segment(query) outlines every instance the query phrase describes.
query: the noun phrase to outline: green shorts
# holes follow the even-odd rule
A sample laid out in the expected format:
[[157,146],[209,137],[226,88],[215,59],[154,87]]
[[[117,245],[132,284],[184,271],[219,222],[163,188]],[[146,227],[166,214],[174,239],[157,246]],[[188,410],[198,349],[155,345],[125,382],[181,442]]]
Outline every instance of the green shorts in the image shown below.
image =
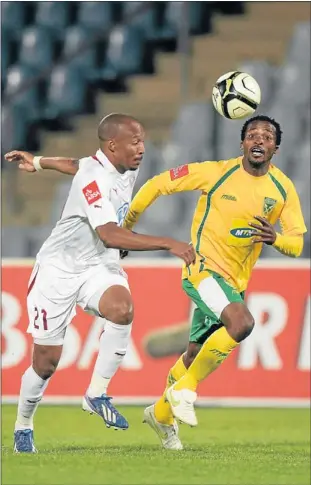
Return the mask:
[[184,290],[191,299],[196,305],[191,325],[189,341],[197,343],[202,345],[212,333],[223,325],[219,318],[222,311],[229,303],[236,302],[244,303],[244,292],[240,293],[236,290],[221,276],[216,273],[209,271],[207,278],[201,281],[197,289],[194,286],[188,279],[184,279],[182,285]]

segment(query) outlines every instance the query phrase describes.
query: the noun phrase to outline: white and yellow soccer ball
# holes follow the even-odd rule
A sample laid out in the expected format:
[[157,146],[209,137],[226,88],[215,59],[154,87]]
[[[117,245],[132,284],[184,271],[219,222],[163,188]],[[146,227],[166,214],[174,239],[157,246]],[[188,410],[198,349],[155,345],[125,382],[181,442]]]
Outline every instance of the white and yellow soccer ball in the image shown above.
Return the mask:
[[236,71],[223,74],[216,82],[213,88],[212,97],[213,103],[215,108],[219,114],[229,119],[239,119],[244,118],[254,113],[261,101],[261,92],[260,87],[256,80],[247,73]]

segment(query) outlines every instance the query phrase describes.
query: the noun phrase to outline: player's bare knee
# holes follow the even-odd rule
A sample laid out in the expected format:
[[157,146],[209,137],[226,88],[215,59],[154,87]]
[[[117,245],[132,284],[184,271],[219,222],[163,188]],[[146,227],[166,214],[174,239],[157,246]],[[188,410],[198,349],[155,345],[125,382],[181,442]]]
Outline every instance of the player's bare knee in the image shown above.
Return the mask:
[[237,342],[241,342],[250,335],[253,329],[255,324],[254,319],[252,315],[249,311],[247,307],[242,303],[232,303],[224,309],[221,315],[221,319],[231,337]]
[[251,333],[254,327],[255,323],[253,316],[252,316],[249,311],[248,313],[245,317],[243,322],[244,338],[248,337]]
[[133,320],[133,307],[131,303],[132,302],[125,301],[121,301],[116,305],[115,312],[115,317],[114,322],[121,325],[129,325]]
[[44,380],[46,380],[50,378],[54,373],[58,365],[52,362],[47,362],[42,364],[41,363],[40,367],[35,367],[37,366],[33,365],[35,372]]
[[244,315],[237,321],[233,323],[232,327],[234,328],[233,333],[234,331],[234,335],[233,337],[237,342],[241,342],[242,341],[250,335],[253,329],[254,325],[254,320],[252,316],[250,315]]
[[102,296],[99,303],[99,309],[102,316],[108,320],[114,323],[121,325],[129,325],[133,320],[134,315],[133,304],[131,296],[129,292],[125,287],[115,285],[117,286],[109,288]]
[[106,318],[114,323],[121,325],[129,325],[133,320],[133,306],[131,302],[126,300],[115,302],[110,304],[109,310],[106,311]]
[[62,346],[43,346],[34,344],[33,361],[32,363],[34,371],[43,379],[45,380],[49,378],[53,375],[56,370],[59,361],[61,356]]

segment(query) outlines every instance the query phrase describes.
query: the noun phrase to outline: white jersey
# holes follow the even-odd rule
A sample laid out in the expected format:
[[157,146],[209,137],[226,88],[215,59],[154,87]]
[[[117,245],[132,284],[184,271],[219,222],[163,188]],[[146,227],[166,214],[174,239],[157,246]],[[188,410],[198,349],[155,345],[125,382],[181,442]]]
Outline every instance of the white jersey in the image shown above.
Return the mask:
[[95,157],[82,158],[79,163],[79,169],[73,180],[71,187],[61,218],[57,223],[51,234],[45,242],[37,255],[37,260],[40,265],[47,264],[70,273],[79,273],[99,264],[118,264],[120,258],[118,249],[107,249],[96,233],[96,227],[112,222],[122,225],[131,201],[133,189],[139,171],[128,171],[121,175],[109,161],[102,151],[98,150]]

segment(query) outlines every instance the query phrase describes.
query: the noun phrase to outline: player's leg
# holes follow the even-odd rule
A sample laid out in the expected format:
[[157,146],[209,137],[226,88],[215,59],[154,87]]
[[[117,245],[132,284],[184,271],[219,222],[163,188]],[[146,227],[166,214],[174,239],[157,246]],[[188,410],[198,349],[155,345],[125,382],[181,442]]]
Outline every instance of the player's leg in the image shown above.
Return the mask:
[[166,398],[166,390],[170,387],[184,375],[192,363],[199,351],[202,345],[213,332],[221,326],[216,320],[209,317],[204,314],[201,309],[196,308],[193,314],[190,330],[190,334],[188,346],[186,352],[181,356],[170,370],[167,377],[166,387],[162,396],[155,404],[155,415],[158,422],[168,425],[173,423],[174,419],[170,405]]
[[228,356],[234,348],[252,332],[254,321],[240,294],[218,275],[214,274],[201,279],[195,287],[189,280],[184,280],[183,286],[187,293],[207,316],[222,322],[224,326],[215,331],[206,341],[183,377],[167,391],[166,396],[171,405],[174,416],[191,425],[196,425],[197,422],[193,407],[196,396],[196,389],[199,383],[217,368]]
[[33,421],[34,415],[39,404],[48,385],[50,378],[56,370],[62,351],[62,345],[41,345],[34,342],[32,364],[25,372],[22,377],[18,405],[17,416],[15,424],[14,443],[14,452],[36,452],[33,435]]
[[122,273],[118,275],[111,273],[104,267],[99,273],[98,269],[91,281],[87,281],[82,290],[78,302],[84,309],[105,319],[104,329],[100,338],[98,355],[91,380],[83,401],[83,409],[101,416],[108,427],[112,426],[116,429],[128,429],[128,423],[112,404],[111,399],[107,394],[108,385],[124,358],[130,338],[133,318],[133,302],[128,286],[127,280]]
[[212,332],[216,330],[220,325],[209,318],[198,308],[196,308],[193,315],[190,331],[190,337],[187,349],[180,357],[170,370],[167,377],[166,387],[162,396],[155,404],[145,409],[144,414],[144,420],[151,428],[155,430],[159,437],[164,448],[179,450],[183,447],[178,435],[178,425],[175,419],[170,405],[166,397],[166,390],[182,377],[190,366],[203,344]]
[[30,280],[27,302],[29,321],[28,332],[32,334],[34,341],[32,363],[22,376],[14,436],[14,452],[35,452],[33,433],[33,421],[34,415],[52,376],[56,369],[61,356],[66,327],[70,322],[75,313],[75,302],[62,300],[62,305],[54,303],[51,292],[53,288],[48,279],[50,271],[46,275],[44,270],[35,268]]
[[88,395],[98,395],[106,393],[109,382],[116,372],[125,356],[131,332],[133,317],[133,304],[131,295],[126,287],[119,285],[114,285],[107,289],[100,298],[99,305],[99,310],[100,314],[105,320],[105,327],[100,339],[100,346],[97,360],[96,361],[92,378],[88,391]]

